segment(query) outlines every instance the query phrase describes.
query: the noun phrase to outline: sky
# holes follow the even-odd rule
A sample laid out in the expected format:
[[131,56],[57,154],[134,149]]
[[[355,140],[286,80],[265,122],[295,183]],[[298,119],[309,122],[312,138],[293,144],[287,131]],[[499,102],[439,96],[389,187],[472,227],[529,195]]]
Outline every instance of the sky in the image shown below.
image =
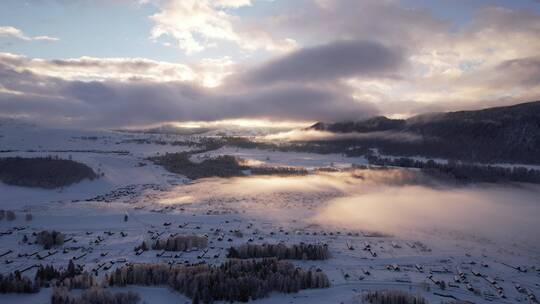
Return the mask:
[[536,0],[379,0],[31,0],[3,0],[0,4],[0,118],[14,118],[45,125],[88,128],[145,126],[163,123],[234,120],[278,122],[302,122],[355,120],[377,115],[401,118],[428,112],[474,109],[540,100],[540,1]]

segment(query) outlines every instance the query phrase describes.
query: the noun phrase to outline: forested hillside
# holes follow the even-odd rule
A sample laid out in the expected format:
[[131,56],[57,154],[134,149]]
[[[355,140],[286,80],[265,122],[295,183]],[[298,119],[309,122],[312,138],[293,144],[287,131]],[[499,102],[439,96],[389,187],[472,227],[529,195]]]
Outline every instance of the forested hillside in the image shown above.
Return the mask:
[[491,108],[475,111],[464,111],[418,115],[405,120],[389,119],[385,117],[378,117],[354,122],[316,123],[309,129],[339,133],[355,133],[369,134],[373,132],[380,132],[374,136],[360,137],[352,141],[351,145],[378,148],[385,154],[402,155],[420,155],[432,157],[440,157],[483,162],[495,162],[540,163],[540,101],[511,106]]

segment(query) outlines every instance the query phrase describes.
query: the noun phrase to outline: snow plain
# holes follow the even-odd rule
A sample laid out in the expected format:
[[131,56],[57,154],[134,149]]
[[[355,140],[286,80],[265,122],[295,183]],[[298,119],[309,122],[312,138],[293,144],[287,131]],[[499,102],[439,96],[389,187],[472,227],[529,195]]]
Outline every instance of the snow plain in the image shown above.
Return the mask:
[[[107,131],[52,130],[23,125],[4,125],[0,126],[0,157],[56,155],[82,162],[105,174],[102,178],[55,190],[48,190],[10,186],[0,183],[0,209],[16,211],[17,219],[13,221],[0,220],[0,254],[13,250],[0,259],[0,273],[4,274],[40,263],[64,266],[73,258],[87,270],[96,269],[100,277],[126,262],[154,262],[173,263],[196,262],[219,263],[225,260],[227,247],[252,241],[256,243],[327,243],[333,258],[325,261],[292,261],[297,266],[321,268],[331,279],[330,289],[305,290],[295,294],[273,294],[254,303],[360,303],[360,295],[368,289],[400,289],[424,296],[434,304],[449,300],[448,296],[477,303],[527,303],[527,295],[514,289],[515,282],[540,296],[540,191],[539,187],[528,185],[507,186],[479,185],[458,188],[428,184],[402,170],[388,172],[372,171],[315,172],[303,177],[248,177],[225,179],[214,178],[191,181],[152,164],[145,158],[160,153],[188,150],[186,146],[138,144],[126,140],[137,138],[149,138],[169,141],[185,139],[185,136],[149,135]],[[365,159],[305,153],[290,153],[226,147],[193,157],[201,159],[218,155],[235,155],[259,164],[298,166],[310,169],[333,166],[343,170],[354,164],[366,164]],[[143,241],[171,233],[209,235],[210,250],[202,257],[201,251],[187,252],[176,258],[166,255],[157,258],[155,250],[137,256],[132,249]],[[21,239],[44,229],[63,231],[70,239],[55,254],[42,260],[28,253],[47,253],[36,245],[22,244]],[[167,289],[131,286],[148,303],[190,303],[189,298]],[[49,303],[50,289],[44,289],[33,295],[0,295],[0,303]],[[454,277],[462,272],[475,291],[468,291],[464,282],[454,282]],[[504,290],[505,298],[501,298],[487,278],[493,278]],[[444,279],[448,286],[443,291],[433,282]],[[33,220],[25,221],[26,213],[33,214]],[[243,231],[240,238],[234,231]],[[32,269],[24,275],[33,276]],[[130,219],[124,222],[125,213]]]

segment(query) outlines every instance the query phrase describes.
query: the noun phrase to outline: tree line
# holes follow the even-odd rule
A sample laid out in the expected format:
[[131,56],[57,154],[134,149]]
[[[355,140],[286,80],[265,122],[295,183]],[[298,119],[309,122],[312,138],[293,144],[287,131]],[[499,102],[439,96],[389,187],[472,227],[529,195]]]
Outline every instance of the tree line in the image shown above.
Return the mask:
[[250,170],[252,175],[271,175],[286,176],[290,176],[307,175],[308,171],[307,170],[303,168],[289,167],[269,167],[265,166],[263,167],[251,167]]
[[95,277],[86,271],[82,271],[83,267],[74,264],[71,259],[66,269],[60,268],[56,268],[52,265],[45,265],[47,266],[40,265],[35,276],[35,282],[40,286],[44,286],[48,287],[52,282],[52,285],[57,287],[61,286],[70,289],[86,289],[97,285]]
[[265,258],[274,257],[279,259],[308,260],[327,260],[330,256],[327,244],[304,244],[306,243],[295,244],[289,247],[286,245],[281,243],[279,244],[244,244],[237,247],[229,247],[227,258],[234,258],[244,259],[253,258]]
[[368,154],[367,158],[370,164],[382,166],[391,166],[411,168],[418,168],[426,174],[438,177],[449,177],[455,180],[463,182],[485,182],[489,183],[508,182],[540,183],[540,170],[531,169],[524,167],[506,167],[476,164],[450,160],[446,163],[439,163],[432,160],[425,161],[421,161],[403,157],[399,158],[384,158]]
[[71,259],[67,267],[68,268],[56,268],[52,265],[40,265],[33,280],[30,278],[22,275],[21,272],[17,271],[4,275],[0,274],[0,293],[38,293],[41,287],[51,287],[49,286],[61,287],[69,289],[87,289],[97,285],[95,277],[87,272],[83,272],[81,266],[74,264]]
[[[149,286],[160,285],[167,285],[191,298],[193,303],[212,303],[216,301],[239,301],[244,302],[265,297],[272,292],[293,293],[303,289],[318,288],[326,288],[330,286],[329,278],[319,269],[312,269],[306,270],[299,268],[288,262],[281,261],[276,258],[265,258],[244,260],[232,259],[218,266],[204,264],[178,265],[170,266],[166,264],[131,264],[120,267],[113,272],[105,276],[104,283],[110,286],[143,285]],[[41,286],[53,286],[54,290],[51,303],[56,304],[82,304],[105,303],[126,304],[137,303],[136,297],[120,294],[112,294],[103,289],[96,290],[97,284],[92,274],[84,272],[71,261],[66,269],[57,269],[52,265],[40,266],[34,280],[22,276],[20,272],[16,272],[5,275],[0,275],[0,293],[34,293],[39,292]],[[74,297],[67,291],[73,289],[85,289],[81,297]]]
[[93,287],[82,292],[80,296],[73,295],[65,288],[54,288],[51,298],[51,304],[135,304],[140,302],[140,296],[136,293],[130,291],[128,292],[120,292],[114,293],[102,288],[97,287]]
[[193,303],[212,303],[216,301],[239,301],[244,302],[265,297],[273,291],[288,293],[297,292],[302,289],[330,287],[329,278],[320,270],[304,270],[296,267],[288,262],[278,260],[274,259],[244,260],[230,260],[218,266],[203,264],[169,266],[165,264],[137,264],[121,267],[106,277],[110,286],[143,285],[151,286],[156,285],[167,285],[191,298]]
[[9,221],[12,221],[16,219],[16,214],[11,210],[0,210],[0,220],[3,220],[4,218]]
[[366,293],[362,296],[363,303],[376,304],[428,304],[427,300],[420,296],[416,296],[399,290],[383,290],[381,291],[370,291]]
[[20,272],[16,271],[5,275],[0,274],[0,293],[35,293],[39,292],[40,288],[38,284],[29,278],[22,276]]
[[180,152],[178,153],[168,153],[161,156],[151,157],[150,160],[159,165],[161,165],[167,170],[171,172],[183,175],[191,179],[196,179],[208,177],[225,177],[244,176],[243,171],[249,167],[241,165],[236,157],[228,155],[219,156],[215,158],[205,160],[199,163],[192,162],[189,158],[194,153],[190,152]]
[[181,235],[177,235],[175,236],[171,236],[166,239],[158,239],[152,246],[153,250],[179,251],[187,251],[196,248],[206,248],[208,244],[208,239],[204,236],[191,235],[187,236]]
[[12,185],[31,187],[38,187],[51,189],[70,185],[81,181],[85,179],[96,179],[98,176],[91,168],[84,164],[70,160],[50,157],[24,158],[20,157],[9,157],[5,158],[0,158],[0,181]]
[[228,177],[245,176],[248,169],[252,175],[280,175],[284,176],[295,175],[305,175],[309,172],[304,168],[286,167],[255,167],[246,165],[242,159],[229,155],[221,155],[214,158],[206,159],[199,163],[192,162],[190,158],[195,152],[180,152],[178,153],[169,153],[159,156],[151,157],[150,160],[157,164],[162,166],[167,170],[171,172],[183,175],[191,179],[196,179],[208,177]]

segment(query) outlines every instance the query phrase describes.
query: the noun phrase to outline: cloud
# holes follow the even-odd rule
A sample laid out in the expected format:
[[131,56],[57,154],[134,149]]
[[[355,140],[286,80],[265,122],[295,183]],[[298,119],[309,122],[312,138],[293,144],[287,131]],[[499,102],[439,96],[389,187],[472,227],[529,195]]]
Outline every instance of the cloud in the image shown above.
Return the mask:
[[[457,24],[437,17],[426,10],[406,7],[400,1],[334,0],[310,0],[282,6],[272,5],[271,13],[258,11],[259,1],[239,0],[153,0],[136,3],[153,6],[156,11],[151,17],[153,39],[162,43],[174,41],[184,52],[193,53],[215,48],[222,54],[240,48],[240,56],[201,59],[187,63],[162,61],[143,58],[98,58],[89,56],[54,60],[47,60],[0,53],[1,76],[0,89],[5,107],[0,107],[0,112],[38,116],[35,99],[45,98],[54,104],[67,104],[65,113],[60,110],[50,114],[65,117],[73,124],[98,125],[134,124],[175,120],[201,120],[247,118],[326,120],[356,119],[377,113],[399,117],[434,111],[472,109],[540,99],[540,34],[540,16],[537,12],[485,6],[475,11],[471,20]],[[1,27],[0,37],[26,37],[20,30],[9,27]],[[141,113],[134,113],[121,107],[141,107]],[[127,110],[131,116],[122,115]]]
[[305,2],[307,4],[295,11],[287,11],[272,19],[274,21],[269,26],[287,30],[300,40],[313,44],[319,44],[323,41],[344,39],[349,40],[375,40],[388,45],[398,45],[415,47],[436,33],[446,31],[450,23],[441,20],[423,10],[406,8],[400,5],[399,1],[387,0],[376,1],[366,0],[313,0]]
[[0,38],[2,37],[13,38],[21,40],[30,41],[39,41],[52,42],[59,41],[59,39],[54,37],[46,36],[36,36],[32,37],[25,35],[23,31],[14,27],[10,26],[0,26]]
[[214,0],[217,6],[223,7],[238,8],[244,6],[248,6],[252,5],[251,0]]
[[474,104],[478,107],[494,106],[502,101],[506,104],[540,99],[540,84],[534,80],[538,72],[538,53],[536,49],[540,48],[540,38],[537,34],[540,29],[540,15],[531,12],[507,9],[498,7],[484,7],[477,12],[472,22],[456,31],[448,31],[429,36],[424,43],[422,48],[411,57],[411,65],[416,68],[411,73],[412,77],[407,83],[408,89],[405,93],[402,86],[399,91],[404,98],[430,104],[458,108]]
[[540,85],[540,57],[531,57],[527,58],[522,58],[503,61],[495,67],[493,76],[498,77],[498,81],[492,84],[495,86],[508,85],[508,79],[512,79],[512,84],[521,86],[525,88],[531,88]]
[[29,40],[30,38],[24,35],[24,33],[20,30],[16,28],[9,26],[4,26],[0,27],[0,36],[9,37],[25,40]]
[[257,68],[253,69],[243,77],[243,81],[251,83],[291,82],[331,81],[352,76],[368,77],[389,77],[396,73],[405,60],[401,50],[388,47],[372,41],[337,41],[320,46],[304,48],[268,62]]
[[[352,73],[341,80],[341,84],[351,87],[354,98],[375,104],[386,115],[405,116],[434,110],[438,111],[485,107],[540,99],[540,85],[534,83],[535,62],[531,61],[538,56],[540,45],[540,16],[537,12],[491,6],[482,6],[477,9],[469,22],[457,24],[439,18],[425,10],[407,7],[398,1],[382,1],[312,0],[298,10],[282,12],[268,20],[267,25],[275,31],[287,31],[290,36],[304,45],[303,49],[337,40],[360,41],[370,41],[385,46],[397,47],[403,55],[406,62],[393,72],[392,77],[366,77]],[[277,70],[269,66],[267,71]]]
[[221,90],[217,98],[225,101],[230,100],[237,107],[229,107],[224,103],[225,107],[219,111],[233,117],[242,113],[243,117],[270,118],[281,120],[315,121],[319,120],[334,121],[365,118],[377,114],[377,109],[371,104],[354,100],[350,95],[350,91],[340,87],[321,87],[297,84],[282,84],[268,87],[230,88]]
[[38,41],[55,42],[60,40],[59,38],[47,36],[36,36],[32,38],[31,39],[31,40]]
[[223,86],[208,88],[191,81],[154,81],[146,79],[87,81],[41,75],[24,68],[13,68],[14,61],[21,60],[15,54],[0,60],[0,115],[5,116],[18,117],[46,124],[86,127],[108,127],[135,126],[178,121],[208,121],[225,119],[254,118],[298,120],[329,120],[354,119],[375,114],[376,110],[372,105],[353,100],[348,92],[338,88],[328,88],[297,84],[293,85],[283,84],[267,87],[241,87]]
[[234,62],[228,57],[209,59],[203,59],[196,64],[190,65],[152,60],[144,58],[105,58],[87,57],[47,60],[36,58],[28,58],[23,56],[7,53],[0,53],[0,61],[15,70],[20,71],[27,70],[39,75],[57,77],[68,80],[94,81],[111,80],[117,81],[140,80],[169,82],[167,81],[190,81],[210,87],[219,85],[224,77],[232,73]]
[[244,0],[221,0],[217,1],[203,0],[164,0],[156,3],[160,11],[150,17],[154,24],[151,33],[151,39],[156,40],[168,36],[177,41],[178,47],[188,54],[200,52],[208,48],[217,47],[217,43],[231,42],[237,45],[242,49],[251,51],[261,49],[272,51],[288,51],[296,47],[296,42],[291,39],[276,39],[267,31],[252,24],[248,27],[243,26],[237,17],[231,14],[230,10],[250,5],[252,1]]

